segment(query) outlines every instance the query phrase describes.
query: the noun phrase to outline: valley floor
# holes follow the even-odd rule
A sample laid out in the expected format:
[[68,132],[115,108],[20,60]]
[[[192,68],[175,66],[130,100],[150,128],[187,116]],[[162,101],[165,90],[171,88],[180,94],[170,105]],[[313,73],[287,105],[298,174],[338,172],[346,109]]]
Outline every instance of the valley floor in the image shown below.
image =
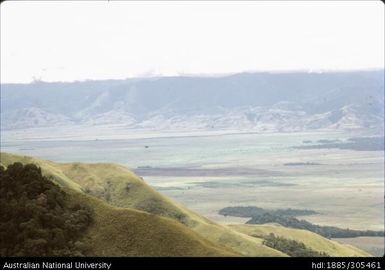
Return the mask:
[[[177,134],[164,134],[160,136],[150,132],[145,137],[134,133],[121,137],[115,137],[107,132],[85,137],[50,137],[42,136],[41,131],[19,130],[10,132],[2,131],[1,147],[2,151],[35,156],[59,162],[116,162],[130,167],[155,189],[196,212],[210,219],[223,224],[242,223],[247,222],[247,218],[224,217],[218,214],[219,209],[229,206],[256,206],[264,208],[304,208],[318,211],[319,215],[307,216],[302,218],[316,224],[363,230],[384,230],[384,151],[360,151],[349,149],[296,149],[310,141],[314,144],[321,140],[347,140],[352,137],[364,136],[359,134],[324,131],[318,132],[257,134],[192,134],[190,136]],[[381,240],[377,239],[356,238],[339,240],[377,254]]]

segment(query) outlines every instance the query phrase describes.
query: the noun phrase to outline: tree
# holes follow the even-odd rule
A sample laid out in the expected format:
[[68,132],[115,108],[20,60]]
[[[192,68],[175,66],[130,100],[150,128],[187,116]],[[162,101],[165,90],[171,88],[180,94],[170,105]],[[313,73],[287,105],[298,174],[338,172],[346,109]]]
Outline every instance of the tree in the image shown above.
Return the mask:
[[43,176],[40,168],[33,164],[27,164],[15,163],[10,165],[5,169],[0,165],[0,256],[78,256],[83,254],[84,245],[79,244],[83,233],[92,221],[92,213],[90,209],[84,205],[72,202],[66,193],[62,191],[60,187],[52,182],[47,177]]

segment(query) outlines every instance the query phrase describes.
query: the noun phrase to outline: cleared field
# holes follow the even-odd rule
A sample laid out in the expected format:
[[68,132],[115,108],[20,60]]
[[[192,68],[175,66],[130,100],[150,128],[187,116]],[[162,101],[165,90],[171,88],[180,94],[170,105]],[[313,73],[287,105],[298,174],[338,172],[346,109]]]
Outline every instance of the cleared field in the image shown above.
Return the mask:
[[379,230],[383,229],[384,220],[383,215],[383,195],[384,186],[383,179],[363,176],[367,170],[377,171],[380,175],[382,168],[377,165],[366,165],[364,170],[360,165],[352,165],[328,166],[319,171],[309,171],[306,167],[300,172],[295,170],[286,176],[266,177],[267,176],[243,177],[171,177],[154,176],[143,178],[148,182],[157,187],[161,187],[161,192],[205,216],[216,221],[228,223],[229,218],[217,214],[220,209],[230,206],[256,206],[264,208],[304,208],[314,210],[321,214],[317,215],[299,217],[316,224],[363,230]]

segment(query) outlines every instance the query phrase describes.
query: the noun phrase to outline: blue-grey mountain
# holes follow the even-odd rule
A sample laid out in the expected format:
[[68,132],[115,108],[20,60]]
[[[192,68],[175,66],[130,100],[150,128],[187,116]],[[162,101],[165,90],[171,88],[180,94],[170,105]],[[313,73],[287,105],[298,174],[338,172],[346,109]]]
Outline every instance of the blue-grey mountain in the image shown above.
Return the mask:
[[372,130],[377,133],[383,131],[384,113],[384,70],[369,71],[311,73],[302,72],[288,73],[243,73],[219,77],[168,77],[76,82],[57,82],[53,83],[37,82],[30,84],[1,84],[1,126],[2,130],[49,126],[75,126],[116,125],[129,129],[133,128],[187,130],[213,130],[230,129],[260,131],[300,131],[314,129],[359,129]]

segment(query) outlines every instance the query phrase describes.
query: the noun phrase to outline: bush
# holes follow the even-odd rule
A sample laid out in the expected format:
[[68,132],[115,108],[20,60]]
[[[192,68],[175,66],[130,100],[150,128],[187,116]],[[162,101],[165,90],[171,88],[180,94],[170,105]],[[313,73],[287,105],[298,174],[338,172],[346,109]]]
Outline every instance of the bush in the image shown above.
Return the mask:
[[86,207],[72,202],[68,199],[68,195],[62,191],[59,187],[42,174],[40,168],[33,164],[24,165],[20,163],[14,163],[6,168],[0,167],[0,256],[81,256],[85,250],[78,248],[84,246],[79,243],[83,233],[92,221],[92,214],[90,209]]
[[280,237],[275,236],[272,232],[269,235],[265,237],[263,244],[270,247],[283,252],[290,256],[295,257],[325,257],[329,256],[327,253],[323,252],[321,253],[313,250],[305,246],[303,243],[295,241],[296,240],[291,240]]
[[267,213],[263,213],[265,214],[253,216],[250,220],[245,223],[250,224],[256,224],[277,223],[283,226],[292,228],[301,229],[307,230],[328,238],[344,238],[364,236],[384,236],[384,231],[354,230],[341,228],[330,226],[324,226],[316,225],[304,220],[300,220],[294,217],[289,216],[285,216]]

